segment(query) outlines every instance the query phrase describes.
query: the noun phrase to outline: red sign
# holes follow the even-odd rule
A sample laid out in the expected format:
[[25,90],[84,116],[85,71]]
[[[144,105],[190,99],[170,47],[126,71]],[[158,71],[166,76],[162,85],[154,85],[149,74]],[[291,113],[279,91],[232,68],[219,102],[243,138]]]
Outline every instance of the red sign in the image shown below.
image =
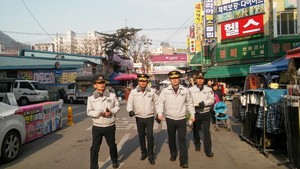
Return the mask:
[[250,37],[246,39],[250,39],[252,37],[250,36],[256,35],[258,34],[263,35],[264,30],[263,15],[264,14],[259,14],[261,15],[256,15],[239,19],[221,23],[221,35],[222,41],[229,39],[237,39],[234,41],[242,40],[246,40],[241,38],[242,37]]

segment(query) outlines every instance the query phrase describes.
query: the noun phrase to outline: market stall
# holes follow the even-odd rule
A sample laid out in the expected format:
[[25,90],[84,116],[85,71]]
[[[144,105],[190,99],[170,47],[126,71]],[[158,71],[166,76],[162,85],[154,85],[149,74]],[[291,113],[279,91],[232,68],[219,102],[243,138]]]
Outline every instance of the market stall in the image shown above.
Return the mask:
[[269,151],[286,152],[289,160],[288,163],[290,168],[300,168],[300,126],[299,128],[300,120],[300,68],[300,48],[298,48],[288,51],[286,56],[267,64],[250,67],[250,75],[246,78],[244,90],[240,96],[241,106],[240,116],[242,120],[241,138],[245,140],[267,156]]

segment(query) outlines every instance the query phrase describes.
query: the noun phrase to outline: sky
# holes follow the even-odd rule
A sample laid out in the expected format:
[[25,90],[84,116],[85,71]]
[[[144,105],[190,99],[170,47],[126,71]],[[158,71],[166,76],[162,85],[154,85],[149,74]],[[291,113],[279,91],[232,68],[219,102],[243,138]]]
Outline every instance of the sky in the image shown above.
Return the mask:
[[36,43],[54,42],[53,41],[57,34],[65,34],[65,32],[71,30],[75,32],[77,36],[83,36],[92,31],[96,31],[106,33],[113,33],[118,29],[126,27],[133,28],[142,28],[143,30],[138,32],[138,36],[146,35],[152,42],[151,48],[155,48],[159,47],[161,42],[168,42],[172,47],[179,48],[186,48],[186,38],[189,33],[189,27],[193,24],[194,14],[194,4],[201,0],[50,0],[0,0],[0,30],[14,39],[19,42],[32,45]]

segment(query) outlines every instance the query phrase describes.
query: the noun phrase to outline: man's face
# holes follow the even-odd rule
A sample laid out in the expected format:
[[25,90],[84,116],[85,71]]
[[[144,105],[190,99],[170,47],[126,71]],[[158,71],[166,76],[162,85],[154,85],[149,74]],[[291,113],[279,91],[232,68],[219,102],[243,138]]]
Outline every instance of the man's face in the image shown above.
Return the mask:
[[175,87],[179,86],[180,82],[180,79],[178,78],[173,78],[171,79],[170,80],[171,84],[174,88]]
[[103,92],[105,90],[106,86],[106,84],[104,80],[98,80],[100,81],[96,81],[94,84],[94,88],[99,92]]
[[210,80],[208,80],[207,83],[207,85],[211,86],[212,85],[212,81]]
[[146,81],[138,81],[138,84],[141,88],[145,88],[147,86],[148,82]]
[[201,85],[203,85],[205,80],[202,78],[197,78],[196,81],[197,85],[203,86]]

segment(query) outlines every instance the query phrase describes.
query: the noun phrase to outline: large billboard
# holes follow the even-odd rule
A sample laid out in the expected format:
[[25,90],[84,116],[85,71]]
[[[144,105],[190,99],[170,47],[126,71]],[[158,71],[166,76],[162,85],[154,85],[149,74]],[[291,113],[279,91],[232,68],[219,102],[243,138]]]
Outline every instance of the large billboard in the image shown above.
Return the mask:
[[231,20],[245,17],[254,15],[261,14],[265,12],[264,5],[264,0],[242,0],[238,1],[222,5],[217,7],[217,20],[218,22],[222,22]]
[[257,15],[229,21],[221,23],[221,43],[225,43],[230,42],[247,40],[261,38],[264,36],[264,29],[263,14],[259,14],[261,15]]

